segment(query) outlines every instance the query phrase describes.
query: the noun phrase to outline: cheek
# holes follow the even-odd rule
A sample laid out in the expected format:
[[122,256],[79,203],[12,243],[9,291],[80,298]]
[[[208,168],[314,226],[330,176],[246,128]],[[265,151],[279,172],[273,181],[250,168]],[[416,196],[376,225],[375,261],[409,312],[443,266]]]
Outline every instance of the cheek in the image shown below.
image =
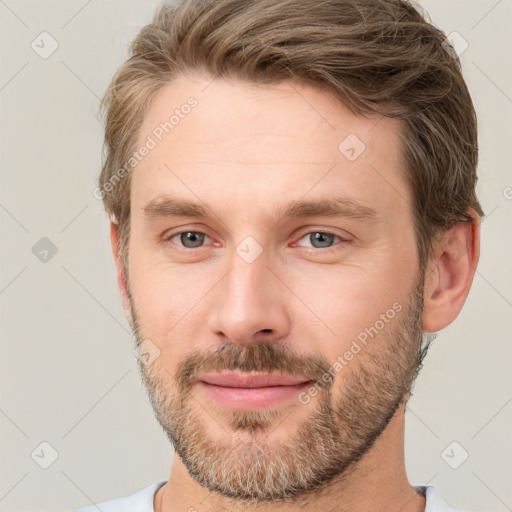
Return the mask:
[[[352,336],[356,335],[375,316],[375,312],[379,309],[379,297],[374,294],[372,287],[361,276],[356,273],[347,272],[346,268],[323,273],[319,272],[308,276],[308,279],[301,283],[297,283],[296,293],[316,315],[315,319],[305,320],[311,326],[320,323],[321,332],[326,336],[325,340],[332,339],[332,349],[336,351],[344,350],[344,345],[349,343]],[[308,318],[312,315],[309,310],[303,312]]]
[[[194,328],[190,322],[194,317],[192,307],[197,301],[190,291],[191,287],[181,288],[177,282],[164,274],[149,270],[140,274],[141,278],[134,276],[134,283],[132,287],[132,299],[135,305],[140,331],[140,336],[151,341],[150,345],[158,355],[154,362],[153,371],[159,371],[164,381],[174,376],[179,362],[191,348],[190,339],[195,339]],[[162,368],[165,372],[160,372]]]
[[[352,265],[334,267],[310,266],[307,272],[295,272],[287,278],[293,283],[292,289],[301,302],[291,298],[294,302],[295,317],[302,325],[302,329],[312,334],[312,325],[318,328],[316,335],[319,340],[318,349],[324,351],[327,358],[332,361],[349,349],[351,342],[377,324],[377,331],[387,330],[394,325],[395,308],[403,309],[397,303],[403,305],[403,298],[407,291],[409,275],[397,273],[391,264],[384,266],[367,265],[363,267]],[[386,317],[383,324],[381,314]]]
[[218,279],[218,273],[192,266],[172,266],[167,262],[152,262],[149,257],[145,257],[134,254],[130,266],[130,287],[142,333],[146,337],[151,339],[160,345],[168,344],[179,348],[179,339],[184,331],[190,335],[195,332],[197,323],[196,319],[202,300]]

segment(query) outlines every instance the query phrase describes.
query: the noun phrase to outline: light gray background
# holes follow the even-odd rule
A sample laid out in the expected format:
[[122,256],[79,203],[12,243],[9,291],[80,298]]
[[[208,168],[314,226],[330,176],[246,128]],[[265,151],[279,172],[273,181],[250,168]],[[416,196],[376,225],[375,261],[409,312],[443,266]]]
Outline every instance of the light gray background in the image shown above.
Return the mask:
[[[0,511],[62,511],[134,492],[158,480],[167,480],[173,451],[153,416],[139,381],[129,328],[122,311],[110,249],[107,218],[92,192],[101,162],[102,127],[97,114],[98,101],[114,72],[127,56],[127,44],[151,17],[156,0],[93,0],[41,1],[0,0],[2,59],[0,68],[1,146],[0,222],[2,231],[0,291],[2,338],[0,362],[1,395],[0,400]],[[512,509],[512,468],[511,455],[512,393],[510,376],[512,315],[511,244],[512,184],[510,161],[512,98],[511,38],[512,0],[426,0],[422,2],[435,24],[447,32],[457,31],[470,45],[462,55],[463,68],[479,114],[481,150],[478,193],[487,216],[482,224],[482,255],[471,292],[460,317],[439,335],[428,356],[408,408],[406,439],[407,466],[411,484],[433,484],[453,507],[469,511],[503,512]],[[45,60],[30,47],[43,30],[49,32],[60,47]],[[45,263],[39,260],[31,250],[42,237],[48,237],[59,251]],[[467,451],[470,457],[457,469],[452,469],[440,454],[455,440],[458,444],[447,452],[452,463]],[[35,462],[48,462],[52,450],[39,444],[46,441],[58,452],[58,459],[46,470]]]

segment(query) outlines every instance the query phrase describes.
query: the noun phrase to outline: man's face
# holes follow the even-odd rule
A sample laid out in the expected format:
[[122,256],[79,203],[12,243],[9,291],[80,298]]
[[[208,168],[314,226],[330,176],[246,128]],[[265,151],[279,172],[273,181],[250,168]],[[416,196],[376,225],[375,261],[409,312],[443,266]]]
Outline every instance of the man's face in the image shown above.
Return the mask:
[[[149,362],[139,364],[158,419],[189,472],[201,485],[230,497],[248,501],[277,501],[315,490],[350,467],[369,450],[409,391],[416,368],[422,333],[421,325],[423,281],[414,237],[411,195],[401,175],[397,121],[384,118],[355,116],[322,91],[285,82],[257,88],[244,83],[182,78],[163,88],[151,104],[139,135],[139,148],[151,138],[156,144],[133,171],[131,189],[131,225],[128,267],[131,314],[138,345],[149,354]],[[242,391],[238,401],[224,389],[200,382],[202,376],[229,372],[240,374],[250,372],[284,375],[314,381],[292,387],[273,388],[280,396],[265,394],[270,390]],[[288,207],[300,201],[343,206],[345,215],[305,206],[289,211]],[[165,200],[196,202],[205,215],[195,216]],[[159,142],[158,127],[178,109],[171,131]],[[192,96],[197,102],[193,108],[182,108]]]

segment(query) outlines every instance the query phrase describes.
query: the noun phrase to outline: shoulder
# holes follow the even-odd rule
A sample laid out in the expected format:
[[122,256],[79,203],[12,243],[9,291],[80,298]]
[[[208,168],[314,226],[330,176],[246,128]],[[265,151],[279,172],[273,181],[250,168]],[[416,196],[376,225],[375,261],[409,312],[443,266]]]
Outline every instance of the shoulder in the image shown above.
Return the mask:
[[154,483],[147,487],[137,492],[127,496],[113,499],[81,508],[72,512],[98,512],[99,509],[102,512],[154,512],[153,501],[155,493],[160,487],[167,482],[163,481],[162,482]]
[[414,488],[426,496],[426,503],[425,512],[460,512],[450,507],[449,507],[433,486],[419,486]]

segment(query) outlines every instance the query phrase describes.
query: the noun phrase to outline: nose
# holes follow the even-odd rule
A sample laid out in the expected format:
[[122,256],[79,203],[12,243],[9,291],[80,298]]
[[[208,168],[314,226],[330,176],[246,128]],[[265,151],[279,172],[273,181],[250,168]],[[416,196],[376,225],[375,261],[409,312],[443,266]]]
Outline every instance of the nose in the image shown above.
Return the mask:
[[209,317],[209,327],[214,334],[235,343],[242,345],[248,345],[259,340],[264,341],[278,339],[288,336],[290,329],[290,317],[286,302],[286,289],[278,277],[274,269],[270,269],[264,253],[251,263],[245,262],[238,254],[234,254],[231,269],[215,288],[216,292],[212,300],[214,304]]

